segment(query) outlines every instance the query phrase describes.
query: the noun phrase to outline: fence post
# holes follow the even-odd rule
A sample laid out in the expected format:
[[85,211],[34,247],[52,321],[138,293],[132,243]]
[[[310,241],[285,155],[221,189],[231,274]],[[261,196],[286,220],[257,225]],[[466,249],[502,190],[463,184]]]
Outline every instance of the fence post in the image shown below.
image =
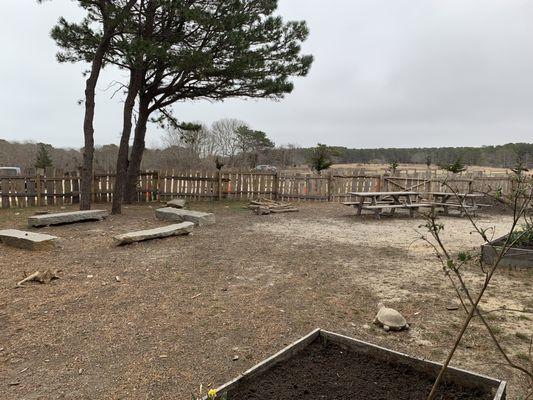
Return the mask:
[[387,178],[388,174],[385,174],[381,175],[383,191],[386,192],[388,192],[388,182]]
[[272,192],[273,190],[274,200],[276,200],[277,201],[279,197],[278,191],[279,181],[278,172],[276,171],[273,176],[273,185]]
[[160,181],[159,170],[155,171],[156,184],[155,191],[155,196],[152,196],[152,201],[160,201]]
[[327,191],[328,202],[330,202],[332,201],[332,197],[333,189],[332,191],[333,179],[333,175],[331,171],[330,171],[328,175],[328,193]]
[[218,200],[221,201],[222,199],[222,173],[221,169],[218,169],[218,175],[217,173],[218,183],[217,187],[218,193]]
[[10,180],[6,178],[4,179],[0,179],[0,190],[1,204],[0,206],[3,208],[9,208],[10,206],[9,190],[10,186]]
[[37,203],[38,207],[43,206],[42,197],[42,193],[41,176],[38,172],[36,175],[35,181],[36,187]]
[[96,201],[96,188],[97,184],[96,179],[96,175],[94,171],[93,172],[92,176],[91,193],[92,203],[95,203]]

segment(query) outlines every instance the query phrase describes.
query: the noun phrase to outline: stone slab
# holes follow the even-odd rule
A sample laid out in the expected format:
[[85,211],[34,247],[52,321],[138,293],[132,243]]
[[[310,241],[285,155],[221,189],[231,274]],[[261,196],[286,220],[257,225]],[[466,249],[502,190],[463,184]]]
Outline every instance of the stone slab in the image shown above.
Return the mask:
[[44,234],[24,231],[13,229],[8,229],[6,230],[0,230],[0,242],[1,242],[9,246],[25,249],[34,250],[46,248],[51,248],[55,246],[58,238],[55,236]]
[[194,229],[194,223],[190,222],[182,222],[182,223],[146,230],[131,232],[115,236],[113,237],[118,245],[123,245],[148,240],[159,238],[163,238],[171,236],[176,236],[189,234]]
[[170,207],[155,209],[156,217],[161,220],[171,221],[178,222],[183,222],[188,221],[200,226],[207,225],[215,223],[215,215],[211,213],[208,213],[190,210],[179,209]]
[[59,213],[52,214],[36,215],[28,217],[28,225],[32,227],[37,227],[61,224],[73,223],[78,222],[92,220],[101,220],[108,216],[108,212],[104,210],[85,210],[83,211],[79,211]]
[[180,209],[184,208],[186,204],[186,200],[184,199],[173,199],[175,200],[168,201],[166,204],[167,207],[177,208]]

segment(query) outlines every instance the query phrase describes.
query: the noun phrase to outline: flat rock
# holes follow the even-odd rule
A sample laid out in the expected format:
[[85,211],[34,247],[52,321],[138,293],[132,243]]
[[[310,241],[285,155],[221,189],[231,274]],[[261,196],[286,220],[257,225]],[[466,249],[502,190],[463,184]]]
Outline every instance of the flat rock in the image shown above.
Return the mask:
[[186,200],[184,199],[173,199],[175,200],[168,201],[166,204],[167,207],[177,208],[180,209],[184,208],[186,204]]
[[195,223],[189,222],[182,222],[182,223],[146,230],[131,232],[115,236],[114,238],[118,245],[123,245],[131,243],[160,238],[189,234],[193,229]]
[[37,227],[61,224],[72,223],[91,220],[101,220],[108,216],[108,212],[104,210],[86,210],[80,211],[59,213],[40,215],[36,215],[28,217],[28,225],[32,227]]
[[179,209],[170,207],[156,209],[155,212],[157,218],[162,220],[182,222],[188,221],[200,226],[205,225],[211,224],[215,223],[215,215],[211,213],[208,213],[190,210]]
[[9,229],[5,230],[0,230],[0,242],[10,246],[24,249],[33,250],[47,248],[51,248],[55,246],[57,242],[57,237],[45,234],[24,231],[13,229]]

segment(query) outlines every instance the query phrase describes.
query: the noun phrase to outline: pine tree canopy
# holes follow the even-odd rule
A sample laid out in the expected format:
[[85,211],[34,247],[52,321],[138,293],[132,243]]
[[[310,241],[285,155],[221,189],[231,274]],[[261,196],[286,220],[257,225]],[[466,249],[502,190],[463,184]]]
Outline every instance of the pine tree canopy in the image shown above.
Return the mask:
[[[197,99],[208,99],[219,100],[230,97],[281,98],[294,89],[291,77],[303,76],[307,74],[312,63],[312,55],[301,55],[301,44],[308,36],[308,29],[305,22],[286,22],[279,16],[274,15],[277,5],[277,0],[139,0],[117,30],[105,61],[124,69],[142,71],[144,84],[140,92],[151,100],[151,111],[162,109],[178,101]],[[88,15],[81,23],[70,23],[62,18],[51,33],[61,50],[57,58],[65,63],[91,60],[102,33],[102,17],[100,8],[87,5]]]

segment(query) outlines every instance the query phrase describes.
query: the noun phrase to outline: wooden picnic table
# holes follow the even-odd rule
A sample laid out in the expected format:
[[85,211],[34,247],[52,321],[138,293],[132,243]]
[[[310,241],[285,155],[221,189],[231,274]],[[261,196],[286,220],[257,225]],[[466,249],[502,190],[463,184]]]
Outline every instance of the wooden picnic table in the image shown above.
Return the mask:
[[409,209],[411,215],[421,207],[431,207],[431,205],[426,203],[419,203],[418,200],[421,196],[419,192],[413,191],[398,191],[396,192],[348,192],[349,195],[355,198],[355,201],[342,203],[346,205],[353,206],[357,209],[357,215],[361,215],[363,210],[370,210],[374,212],[375,216],[379,219],[384,209],[390,209],[392,215],[397,208]]
[[449,214],[449,208],[458,208],[463,216],[466,211],[473,211],[475,213],[478,208],[483,205],[478,204],[477,200],[484,197],[484,194],[476,193],[464,193],[442,192],[427,192],[432,198],[431,204],[435,207],[442,207],[445,215]]

